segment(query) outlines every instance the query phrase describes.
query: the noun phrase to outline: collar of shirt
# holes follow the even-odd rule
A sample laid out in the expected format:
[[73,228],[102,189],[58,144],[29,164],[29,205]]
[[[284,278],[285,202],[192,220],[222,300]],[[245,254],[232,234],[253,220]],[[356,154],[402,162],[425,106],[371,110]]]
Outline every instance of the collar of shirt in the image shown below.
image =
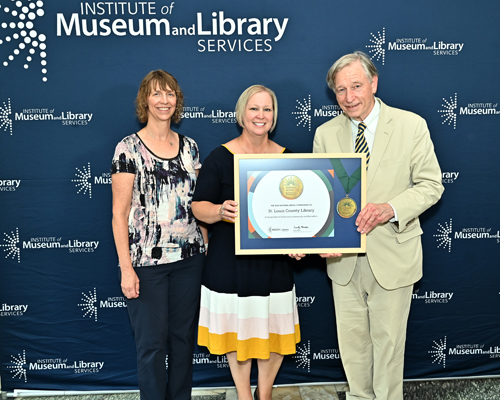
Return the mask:
[[[380,115],[380,109],[381,107],[379,99],[375,97],[375,102],[374,106],[372,110],[365,120],[363,121],[367,126],[364,133],[368,145],[371,152],[374,142],[374,138]],[[351,127],[353,139],[353,150],[354,148],[357,135],[358,131],[358,124],[361,122],[356,120],[351,119]]]

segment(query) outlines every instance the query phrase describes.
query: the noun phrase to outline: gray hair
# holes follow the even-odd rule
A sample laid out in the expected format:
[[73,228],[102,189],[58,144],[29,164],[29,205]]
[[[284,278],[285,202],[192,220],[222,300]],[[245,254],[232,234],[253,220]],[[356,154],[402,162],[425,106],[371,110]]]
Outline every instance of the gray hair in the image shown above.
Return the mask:
[[343,56],[336,61],[330,68],[327,74],[326,80],[329,87],[331,89],[335,92],[335,80],[337,73],[345,67],[357,61],[359,61],[364,70],[367,77],[371,82],[374,76],[378,76],[379,74],[376,67],[371,60],[368,55],[360,51],[356,51],[354,52]]

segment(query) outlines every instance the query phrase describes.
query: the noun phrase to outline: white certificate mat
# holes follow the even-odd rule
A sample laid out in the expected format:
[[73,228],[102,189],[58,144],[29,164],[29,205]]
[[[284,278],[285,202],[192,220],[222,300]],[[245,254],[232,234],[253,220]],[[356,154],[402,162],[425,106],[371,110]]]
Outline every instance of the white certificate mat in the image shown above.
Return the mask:
[[[253,192],[249,193],[248,212],[251,223],[260,236],[271,238],[314,237],[324,226],[330,213],[331,205],[329,191],[322,179],[315,173],[309,170],[288,170],[286,171],[269,171],[260,179]],[[287,196],[283,194],[281,188],[286,187],[288,180],[294,189],[299,186],[294,192],[301,192]],[[262,175],[262,171],[249,171],[248,174],[256,176]]]

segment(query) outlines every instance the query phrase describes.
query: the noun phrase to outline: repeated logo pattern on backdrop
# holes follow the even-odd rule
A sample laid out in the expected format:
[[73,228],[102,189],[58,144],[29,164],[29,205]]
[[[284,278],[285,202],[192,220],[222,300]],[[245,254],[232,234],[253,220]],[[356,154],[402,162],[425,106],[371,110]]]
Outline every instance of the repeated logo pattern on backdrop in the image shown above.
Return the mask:
[[452,359],[456,359],[462,357],[473,357],[474,360],[482,360],[496,358],[500,358],[500,347],[497,345],[489,345],[482,343],[452,344],[451,345],[446,336],[432,343],[432,350],[428,350],[434,363],[442,365],[442,369],[446,368],[447,362],[449,363]]
[[[498,76],[500,57],[497,51],[499,1],[486,0],[482,7],[471,7],[466,1],[365,2],[361,14],[358,5],[321,0],[313,6],[281,0],[245,3],[157,0],[142,2],[117,2],[0,0],[0,195],[3,213],[0,223],[0,372],[3,390],[26,389],[87,390],[137,389],[134,345],[120,282],[111,228],[111,160],[118,141],[141,128],[135,116],[134,101],[140,81],[151,70],[162,68],[176,76],[185,96],[182,122],[172,129],[197,140],[203,161],[210,151],[240,134],[234,110],[237,98],[246,87],[257,83],[271,87],[278,95],[278,123],[271,139],[297,153],[310,153],[316,127],[343,113],[324,79],[334,60],[348,52],[361,49],[371,56],[380,72],[378,94],[386,104],[415,112],[426,119],[441,167],[445,191],[441,202],[423,215],[424,277],[414,286],[408,331],[405,372],[406,379],[430,379],[500,375],[500,287],[500,215],[496,212],[500,189],[496,155],[500,140],[496,127],[499,115]],[[294,355],[286,356],[276,384],[345,382],[336,335],[331,287],[322,258],[308,255],[295,269],[297,299],[302,339]],[[226,357],[208,354],[205,348],[196,348],[193,357],[195,386],[231,386],[232,382]]]
[[430,40],[426,37],[403,37],[386,40],[385,26],[382,30],[375,33],[370,33],[370,44],[366,45],[369,54],[375,59],[385,65],[386,54],[393,51],[416,52],[426,52],[436,56],[458,56],[464,47],[464,43],[456,42],[448,42],[441,40]]
[[312,104],[311,95],[307,97],[302,100],[296,100],[296,111],[291,112],[296,121],[296,125],[307,129],[311,131],[313,119],[319,122],[318,125],[327,120],[342,114],[342,109],[337,104],[327,104],[323,105],[319,108],[313,108]]
[[467,103],[467,105],[461,106],[458,105],[457,93],[455,93],[454,97],[450,97],[449,99],[443,98],[443,103],[442,105],[443,109],[437,111],[442,114],[443,124],[452,125],[455,130],[457,126],[457,116],[468,115],[480,116],[500,114],[500,110],[498,110],[498,102],[494,103]]

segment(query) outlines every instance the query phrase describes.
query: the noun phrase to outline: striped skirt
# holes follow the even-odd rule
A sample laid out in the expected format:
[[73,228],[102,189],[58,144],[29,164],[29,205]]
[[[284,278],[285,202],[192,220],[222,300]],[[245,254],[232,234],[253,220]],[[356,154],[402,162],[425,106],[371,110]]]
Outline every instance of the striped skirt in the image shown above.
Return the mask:
[[242,296],[235,293],[220,293],[202,285],[200,316],[198,331],[198,344],[207,347],[212,354],[223,354],[236,351],[238,360],[243,361],[253,358],[268,359],[271,352],[286,355],[295,353],[297,344],[300,340],[300,331],[295,294],[295,286],[292,285],[291,290],[267,295],[250,295]]

